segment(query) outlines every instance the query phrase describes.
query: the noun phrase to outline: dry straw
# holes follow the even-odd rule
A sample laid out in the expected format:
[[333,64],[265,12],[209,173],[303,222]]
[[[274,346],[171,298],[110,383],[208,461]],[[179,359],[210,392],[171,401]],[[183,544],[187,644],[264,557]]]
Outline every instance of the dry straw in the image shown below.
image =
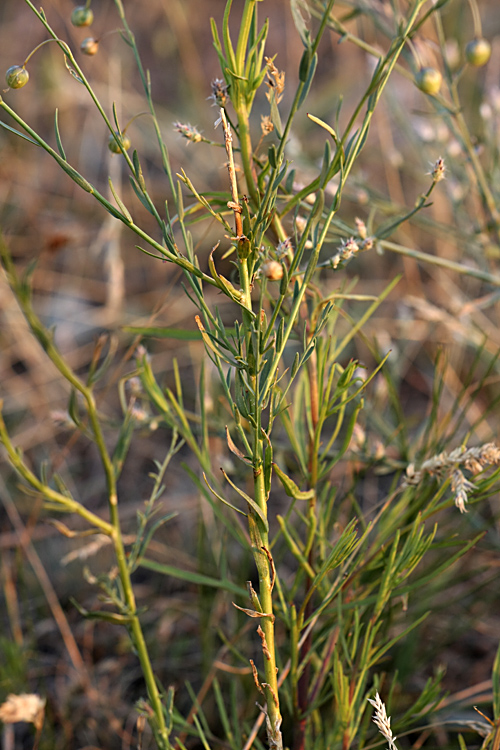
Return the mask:
[[405,485],[414,486],[421,483],[425,475],[435,476],[445,480],[450,479],[451,487],[455,497],[455,504],[462,513],[466,512],[465,506],[468,500],[467,493],[475,489],[475,485],[464,476],[462,469],[469,471],[472,475],[476,475],[483,471],[486,467],[500,463],[500,450],[494,443],[490,442],[478,447],[468,449],[464,447],[457,448],[449,453],[443,452],[423,462],[419,470],[415,470],[414,464],[409,464],[406,470]]

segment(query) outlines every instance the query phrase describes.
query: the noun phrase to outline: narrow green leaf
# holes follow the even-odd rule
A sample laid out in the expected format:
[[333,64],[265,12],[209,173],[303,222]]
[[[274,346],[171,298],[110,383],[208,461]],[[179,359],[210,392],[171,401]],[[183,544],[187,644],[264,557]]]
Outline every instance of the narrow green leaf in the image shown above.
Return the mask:
[[146,558],[142,558],[139,562],[140,566],[160,573],[169,576],[195,584],[225,590],[233,594],[247,597],[247,590],[238,586],[227,579],[221,580],[214,578],[192,571],[187,571]]
[[299,545],[292,535],[292,526],[288,526],[285,520],[281,515],[277,515],[276,518],[280,526],[281,531],[290,551],[306,572],[308,576],[312,579],[315,577],[315,572],[303,553],[303,552]]
[[301,491],[294,481],[284,472],[280,468],[274,461],[273,463],[273,468],[281,483],[287,495],[292,498],[298,500],[303,500],[305,501],[313,499],[315,495],[315,490],[311,489],[306,491]]
[[309,67],[308,76],[299,98],[297,108],[301,107],[308,95],[315,75],[318,61],[318,56],[319,55],[315,54]]
[[221,470],[225,478],[228,482],[242,498],[244,498],[247,503],[258,516],[261,520],[267,532],[269,531],[269,527],[267,518],[264,512],[254,500],[236,485],[232,482],[226,473],[222,468]]
[[129,410],[128,411],[122,424],[115,449],[112,456],[112,463],[116,478],[118,479],[121,473],[131,442],[136,425],[135,420]]
[[146,186],[140,163],[138,154],[136,149],[134,149],[132,159],[134,167],[135,173],[136,178],[140,189],[144,191],[146,190]]
[[228,426],[226,424],[226,438],[229,450],[233,453],[236,457],[247,465],[251,466],[253,465],[251,459],[247,457],[240,451],[231,438]]
[[429,616],[430,612],[426,612],[410,624],[410,625],[384,644],[370,655],[369,663],[365,667],[370,670],[395,644],[416,628]]
[[149,337],[170,339],[188,341],[199,341],[203,339],[200,331],[179,329],[165,327],[143,326],[125,326],[121,329],[125,332],[137,335],[145,336]]
[[232,504],[220,495],[212,488],[207,479],[205,473],[203,473],[204,480],[211,493],[219,500],[224,504],[231,508],[233,510],[241,514],[242,515],[247,516],[247,513],[246,513]]
[[61,156],[65,161],[67,160],[60,135],[58,123],[58,113],[59,111],[57,107],[55,110],[54,127],[55,125],[55,134],[57,147]]
[[336,131],[329,125],[319,118],[307,112],[307,116],[310,120],[319,125],[329,133],[332,137],[335,143],[339,145],[339,140]]
[[2,121],[0,121],[0,126],[2,126],[5,130],[9,131],[19,137],[37,146],[41,145],[34,140],[28,136],[17,130],[8,125]]
[[79,407],[76,389],[72,387],[71,391],[68,404],[68,413],[71,419],[75,424],[76,426],[80,427],[82,424],[80,417],[79,411]]
[[283,131],[283,127],[278,107],[274,93],[273,93],[271,97],[270,111],[271,121],[275,128],[278,138],[282,138]]
[[306,24],[306,16],[308,21],[310,18],[309,10],[306,4],[299,2],[299,0],[290,0],[290,7],[294,24],[297,31],[305,47],[308,48],[310,44],[310,32]]
[[130,183],[137,197],[146,210],[153,216],[155,216],[155,213],[151,206],[146,199],[139,189],[133,176],[129,174]]
[[498,646],[493,666],[492,673],[493,701],[493,714],[496,720],[500,720],[500,645]]
[[125,205],[119,197],[114,187],[111,178],[109,176],[108,181],[110,189],[121,212],[126,217],[130,224],[133,224],[133,220],[131,215]]

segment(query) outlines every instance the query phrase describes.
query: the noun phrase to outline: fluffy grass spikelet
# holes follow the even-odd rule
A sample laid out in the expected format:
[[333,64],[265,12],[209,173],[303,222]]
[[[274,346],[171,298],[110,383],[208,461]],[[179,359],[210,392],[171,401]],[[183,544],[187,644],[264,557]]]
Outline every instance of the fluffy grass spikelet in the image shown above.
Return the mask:
[[488,466],[500,463],[500,450],[495,443],[486,443],[481,446],[469,449],[464,447],[457,448],[449,453],[443,452],[423,462],[419,470],[415,470],[414,464],[409,464],[406,470],[405,486],[417,486],[423,479],[425,474],[451,480],[451,487],[455,497],[455,504],[459,509],[461,513],[466,512],[465,506],[468,500],[468,492],[475,490],[475,485],[465,477],[461,467],[474,475],[478,474]]
[[189,141],[194,143],[198,143],[202,141],[203,137],[196,127],[188,123],[175,122],[173,125],[174,129],[178,132],[185,138]]
[[270,90],[265,95],[270,102],[274,91],[275,100],[277,104],[281,102],[285,86],[285,72],[280,72],[275,66],[272,58],[265,57],[267,68],[267,84]]
[[390,723],[390,718],[387,714],[385,705],[377,692],[374,699],[367,698],[369,702],[375,709],[375,714],[373,718],[373,721],[376,725],[381,733],[387,741],[389,750],[398,750],[394,740],[398,739],[393,735]]
[[40,730],[44,720],[45,706],[46,701],[37,694],[19,694],[21,695],[10,694],[5,702],[0,707],[0,721],[6,723],[11,723],[24,722],[33,723],[36,728]]

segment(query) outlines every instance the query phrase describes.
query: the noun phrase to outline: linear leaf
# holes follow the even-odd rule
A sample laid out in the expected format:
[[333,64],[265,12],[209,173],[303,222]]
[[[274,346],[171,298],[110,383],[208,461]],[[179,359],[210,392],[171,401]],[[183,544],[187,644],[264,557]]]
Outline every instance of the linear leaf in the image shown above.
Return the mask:
[[125,326],[121,329],[128,333],[144,336],[148,336],[158,338],[162,338],[189,341],[201,341],[202,337],[200,331],[179,329],[165,327],[143,326]]
[[228,482],[236,491],[240,496],[244,498],[247,503],[255,512],[259,517],[263,523],[267,531],[269,531],[268,521],[264,512],[253,499],[242,490],[235,485],[229,478],[225,471],[222,468],[221,470],[225,478]]
[[63,147],[61,138],[59,130],[58,119],[58,113],[59,111],[57,107],[55,110],[55,116],[54,121],[55,131],[56,143],[60,154],[63,159],[67,161],[66,155]]
[[205,482],[212,493],[216,497],[224,504],[231,508],[233,510],[245,516],[248,516],[245,512],[235,506],[225,499],[214,490],[209,484],[205,474],[203,474]]
[[111,191],[119,208],[122,213],[132,225],[133,222],[132,216],[125,205],[119,197],[114,187],[110,176],[108,180]]
[[221,589],[242,596],[247,596],[247,591],[226,579],[217,579],[192,571],[183,570],[170,565],[163,564],[143,557],[138,564],[142,567],[195,584]]
[[34,140],[28,136],[17,130],[8,125],[2,121],[0,121],[0,126],[16,135],[33,144],[38,146],[39,144]]

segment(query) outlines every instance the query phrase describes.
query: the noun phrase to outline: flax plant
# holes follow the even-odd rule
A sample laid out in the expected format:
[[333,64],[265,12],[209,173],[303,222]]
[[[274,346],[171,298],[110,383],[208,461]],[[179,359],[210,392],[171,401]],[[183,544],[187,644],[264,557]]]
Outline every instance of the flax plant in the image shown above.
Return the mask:
[[[259,700],[257,716],[243,718],[244,730],[231,717],[216,681],[213,694],[230,748],[252,747],[262,723],[271,750],[363,746],[369,741],[367,697],[383,687],[384,675],[376,670],[394,646],[426,620],[427,611],[411,621],[403,620],[407,599],[424,589],[432,575],[449,570],[481,537],[465,540],[452,555],[443,556],[436,514],[454,502],[446,494],[448,480],[461,511],[470,492],[487,493],[494,479],[469,481],[463,470],[479,474],[500,459],[496,446],[459,450],[414,462],[397,461],[388,494],[368,519],[354,500],[348,518],[341,518],[334,475],[346,455],[355,451],[357,421],[372,381],[385,369],[387,353],[367,375],[350,356],[352,342],[398,284],[399,276],[388,282],[380,295],[357,295],[346,281],[334,292],[325,290],[324,275],[341,273],[351,259],[379,248],[430,261],[429,255],[392,243],[388,239],[403,223],[419,217],[446,175],[445,160],[438,158],[427,177],[427,187],[412,207],[369,228],[359,218],[351,228],[339,218],[340,205],[390,77],[404,68],[404,58],[424,23],[435,17],[441,35],[440,2],[431,7],[429,0],[415,0],[387,32],[389,39],[384,51],[372,48],[350,31],[334,13],[334,0],[308,3],[315,21],[306,18],[307,3],[290,3],[303,50],[294,90],[284,105],[292,86],[267,48],[268,22],[259,23],[258,12],[267,6],[262,0],[245,0],[236,37],[230,30],[231,0],[227,2],[221,25],[212,20],[213,43],[223,76],[211,84],[218,126],[213,140],[179,120],[173,128],[197,147],[224,146],[228,183],[222,204],[201,190],[187,170],[174,171],[153,101],[149,71],[145,70],[121,0],[114,0],[124,40],[137,65],[166,180],[167,201],[160,209],[148,189],[137,150],[132,150],[115,108],[108,114],[68,43],[57,35],[46,13],[24,0],[59,50],[76,85],[83,86],[109,131],[111,149],[122,157],[135,197],[154,219],[158,233],[147,232],[134,218],[135,210],[108,180],[114,202],[67,159],[56,110],[54,147],[2,97],[0,110],[11,119],[2,126],[43,149],[76,184],[133,233],[152,262],[168,261],[183,271],[187,294],[197,312],[195,321],[224,400],[226,448],[241,469],[232,474],[214,467],[208,437],[218,431],[203,407],[195,418],[186,410],[180,374],[175,365],[175,390],[160,386],[144,345],[137,348],[134,371],[125,378],[140,383],[129,401],[122,386],[123,421],[114,451],[109,448],[94,391],[112,361],[97,349],[85,380],[73,371],[36,313],[30,296],[30,271],[20,276],[4,242],[0,251],[7,276],[32,332],[70,387],[68,414],[76,428],[96,445],[106,485],[109,518],[106,522],[76,499],[59,476],[33,472],[0,420],[0,438],[11,464],[30,492],[43,497],[49,510],[79,515],[87,525],[86,533],[107,535],[113,545],[117,574],[91,579],[103,590],[109,609],[91,615],[127,628],[142,671],[148,697],[138,707],[148,719],[159,749],[182,748],[190,732],[207,748],[220,746],[196,696],[189,716],[180,716],[174,706],[174,688],[164,689],[156,676],[137,609],[131,576],[139,565],[182,577],[178,569],[157,564],[148,557],[148,542],[168,516],[151,523],[171,459],[184,444],[199,463],[199,473],[190,472],[194,482],[225,528],[253,558],[259,584],[192,574],[185,579],[231,592],[237,612],[256,624],[259,660],[250,660],[254,691]],[[339,112],[333,124],[310,112],[309,120],[326,138],[317,176],[299,188],[286,149],[315,77],[321,40],[329,27],[377,57],[368,85],[342,126]],[[171,431],[171,444],[154,477],[154,486],[131,550],[125,549],[117,483],[140,420],[136,402],[145,403],[157,422]],[[465,132],[455,84],[450,78],[450,101],[431,96],[467,149],[493,236],[498,232],[498,217],[484,171]],[[196,255],[189,223],[199,211],[216,223],[234,270],[229,279],[222,275],[219,242],[209,250],[206,264]],[[439,678],[429,681],[406,714],[407,726],[439,704]],[[437,258],[431,262],[499,285],[496,275]],[[232,305],[232,328],[209,300],[207,289],[214,289]],[[377,724],[393,748],[394,740],[385,708],[376,692]],[[257,147],[253,107],[262,90],[270,113],[263,117]],[[345,301],[363,306],[356,320],[344,309]],[[14,88],[21,88],[28,79],[17,70]],[[390,629],[391,617],[401,618],[397,634]],[[292,561],[295,572],[291,581],[283,571]],[[200,405],[204,399],[206,367],[200,385]],[[280,514],[274,498],[288,499]],[[231,651],[243,660],[245,655],[232,643]],[[268,135],[270,144],[264,156],[261,145]],[[147,337],[153,329],[133,329]],[[72,530],[59,523],[61,531],[71,536]],[[428,478],[442,482],[429,488]]]

